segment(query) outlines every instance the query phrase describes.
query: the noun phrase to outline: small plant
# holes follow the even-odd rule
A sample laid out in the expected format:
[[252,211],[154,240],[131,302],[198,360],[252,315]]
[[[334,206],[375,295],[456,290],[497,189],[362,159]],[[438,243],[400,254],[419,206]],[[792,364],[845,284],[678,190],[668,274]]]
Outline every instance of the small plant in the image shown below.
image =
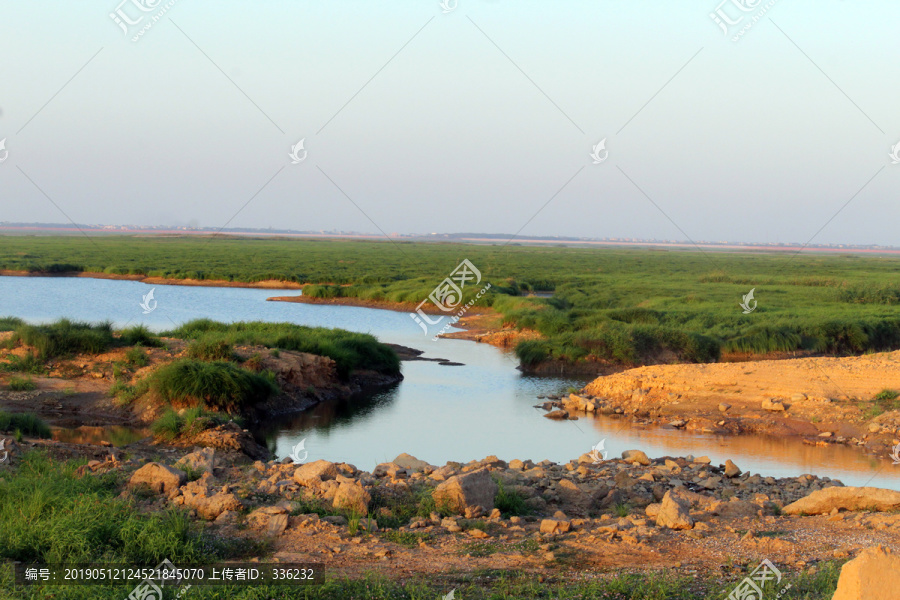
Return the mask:
[[523,495],[516,491],[507,490],[502,481],[498,480],[498,491],[495,500],[495,507],[500,510],[504,518],[512,516],[522,516],[529,512]]
[[3,371],[13,372],[28,373],[38,375],[44,374],[46,369],[42,362],[36,357],[34,353],[28,353],[23,356],[13,355],[8,357],[8,362],[0,365]]
[[262,370],[262,359],[261,354],[257,352],[244,361],[243,366],[251,371],[258,372]]
[[892,401],[896,399],[900,396],[900,392],[890,389],[884,389],[874,396],[873,400],[880,402],[888,402]]
[[149,365],[149,357],[141,345],[137,345],[128,349],[125,354],[125,362],[136,367],[143,367]]
[[614,508],[615,514],[621,518],[625,518],[630,514],[631,508],[628,503],[617,503]]
[[12,376],[9,381],[8,388],[12,391],[28,391],[35,390],[37,387],[32,378],[26,377]]
[[270,350],[270,355],[275,358],[279,358],[280,356],[280,352],[277,348]]

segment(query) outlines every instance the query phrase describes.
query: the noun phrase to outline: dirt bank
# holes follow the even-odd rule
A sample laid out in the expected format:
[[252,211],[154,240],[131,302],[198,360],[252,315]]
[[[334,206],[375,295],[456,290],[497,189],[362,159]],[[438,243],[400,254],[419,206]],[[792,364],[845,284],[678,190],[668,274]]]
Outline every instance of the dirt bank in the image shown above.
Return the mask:
[[856,445],[881,454],[900,439],[900,402],[895,402],[887,392],[877,400],[876,396],[884,390],[900,390],[900,351],[853,357],[823,357],[731,363],[662,365],[642,367],[598,378],[586,386],[581,395],[565,399],[547,408],[563,408],[575,413],[583,411],[586,403],[593,404],[596,411],[629,415],[636,420],[668,426],[719,433],[755,433],[801,436],[813,444],[843,443]]
[[0,276],[37,277],[68,277],[134,281],[154,285],[176,285],[210,287],[254,288],[271,289],[301,289],[305,284],[293,282],[276,280],[267,280],[255,282],[238,282],[223,280],[199,280],[187,278],[181,279],[174,278],[152,277],[141,275],[128,275],[86,272],[47,273],[5,270],[0,270]]

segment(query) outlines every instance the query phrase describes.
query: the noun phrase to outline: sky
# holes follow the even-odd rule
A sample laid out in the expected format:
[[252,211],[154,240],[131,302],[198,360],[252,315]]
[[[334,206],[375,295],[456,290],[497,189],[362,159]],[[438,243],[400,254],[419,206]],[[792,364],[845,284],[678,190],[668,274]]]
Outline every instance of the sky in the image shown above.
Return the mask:
[[[455,0],[327,1],[144,0],[28,3],[0,0],[0,164],[0,221],[333,230],[394,234],[468,232],[703,241],[827,243],[900,245],[900,166],[889,156],[900,140],[896,35],[900,3],[884,0],[856,3],[839,0],[691,0],[687,2],[604,0]],[[736,23],[721,29],[711,15]],[[110,15],[137,23],[120,27]]]

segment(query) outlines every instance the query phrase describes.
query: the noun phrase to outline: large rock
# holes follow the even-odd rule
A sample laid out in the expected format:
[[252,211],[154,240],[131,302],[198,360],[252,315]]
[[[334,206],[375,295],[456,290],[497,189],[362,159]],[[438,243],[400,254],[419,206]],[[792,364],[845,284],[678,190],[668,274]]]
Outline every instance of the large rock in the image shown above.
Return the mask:
[[831,600],[897,600],[900,590],[900,560],[889,548],[878,546],[863,550],[857,557],[843,565],[835,594]]
[[667,492],[663,498],[656,518],[656,522],[659,527],[665,527],[676,530],[691,529],[694,525],[694,521],[690,514],[691,499],[678,488],[677,488]]
[[304,464],[295,470],[293,477],[294,481],[306,487],[316,487],[324,481],[335,479],[338,473],[335,464],[324,460],[318,460],[313,462]]
[[767,398],[763,400],[761,405],[762,409],[773,412],[785,411],[787,409],[784,405],[781,400]]
[[483,469],[468,473],[454,476],[439,485],[431,495],[438,506],[444,506],[461,514],[469,507],[480,506],[484,512],[488,512],[494,508],[494,500],[498,490],[498,486],[491,477],[488,471]]
[[368,515],[368,503],[372,500],[370,495],[358,482],[342,482],[337,489],[332,503],[334,508],[348,510],[358,515]]
[[182,490],[185,505],[194,509],[201,518],[208,520],[214,520],[226,511],[240,511],[243,505],[240,500],[232,493],[223,488],[219,491],[215,491],[214,481],[210,473],[205,473],[199,480],[186,484]]
[[186,482],[187,478],[185,473],[179,469],[175,468],[156,462],[144,465],[134,473],[129,481],[129,487],[146,486],[156,493],[164,493],[169,494],[173,492]]
[[411,471],[418,472],[429,470],[433,471],[434,467],[428,463],[408,454],[402,453],[394,459],[393,464],[398,465],[398,466]]
[[622,452],[622,457],[625,461],[637,463],[641,465],[646,466],[651,464],[649,457],[643,451],[639,450],[627,450]]
[[175,466],[185,470],[189,470],[197,472],[213,472],[215,465],[215,448],[204,448],[188,454],[175,463]]
[[869,487],[829,487],[812,493],[782,508],[784,513],[793,515],[804,514],[810,515],[830,513],[834,509],[851,511],[866,510],[886,511],[900,509],[900,492],[885,489]]
[[729,478],[733,478],[738,476],[742,473],[741,469],[736,466],[734,462],[730,460],[726,460],[724,473],[725,477]]

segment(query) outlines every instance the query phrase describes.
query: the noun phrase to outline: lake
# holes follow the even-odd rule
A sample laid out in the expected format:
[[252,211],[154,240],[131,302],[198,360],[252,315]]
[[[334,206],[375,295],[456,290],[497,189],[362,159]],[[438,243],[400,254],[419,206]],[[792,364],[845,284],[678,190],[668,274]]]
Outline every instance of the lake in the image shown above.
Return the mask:
[[[265,301],[270,296],[299,294],[292,290],[146,285],[141,282],[61,277],[0,277],[0,316],[16,316],[32,322],[46,322],[62,318],[95,322],[109,320],[116,328],[141,324],[159,332],[198,317],[227,322],[254,320],[339,328],[369,333],[384,341],[423,350],[426,357],[449,359],[464,366],[447,366],[425,361],[403,362],[404,381],[393,388],[345,403],[321,405],[308,412],[258,430],[279,458],[289,455],[294,445],[304,440],[309,460],[321,459],[348,462],[367,470],[404,452],[439,466],[450,460],[463,462],[495,455],[507,461],[513,458],[565,462],[590,451],[601,439],[613,457],[630,448],[642,449],[650,456],[708,455],[716,464],[730,458],[746,471],[779,477],[810,473],[839,479],[848,485],[867,485],[900,489],[900,467],[844,446],[814,447],[795,439],[707,435],[668,429],[631,427],[617,418],[601,417],[558,422],[544,418],[536,396],[565,393],[569,387],[581,388],[587,378],[540,377],[521,374],[514,356],[492,346],[461,340],[430,340],[438,325],[426,336],[407,313],[364,308]],[[157,307],[147,315],[140,306],[143,296],[153,289]]]

